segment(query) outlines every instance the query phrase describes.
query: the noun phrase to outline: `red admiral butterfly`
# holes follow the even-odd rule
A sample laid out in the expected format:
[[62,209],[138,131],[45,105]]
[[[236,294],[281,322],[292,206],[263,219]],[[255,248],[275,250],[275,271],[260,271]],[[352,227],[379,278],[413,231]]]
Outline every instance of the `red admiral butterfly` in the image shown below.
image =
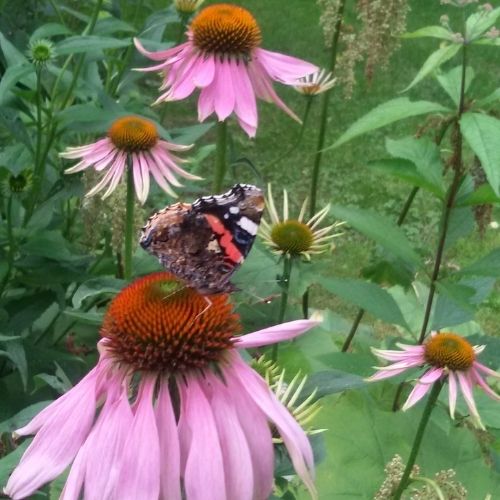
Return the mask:
[[237,184],[223,195],[202,197],[191,203],[178,203],[168,206],[150,217],[142,232],[140,243],[145,250],[158,257],[164,268],[185,282],[188,287],[194,288],[200,293],[206,295],[232,292],[238,289],[229,281],[232,275],[248,254],[255,238],[264,207],[264,197],[262,191],[255,186],[246,184]]

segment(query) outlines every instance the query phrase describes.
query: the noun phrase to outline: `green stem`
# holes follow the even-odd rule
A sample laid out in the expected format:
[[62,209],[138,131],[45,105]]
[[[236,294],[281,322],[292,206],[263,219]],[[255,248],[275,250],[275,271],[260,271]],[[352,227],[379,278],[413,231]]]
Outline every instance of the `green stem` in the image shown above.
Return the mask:
[[227,121],[221,121],[217,123],[216,161],[213,188],[213,192],[218,193],[221,191],[226,173],[227,167]]
[[124,276],[125,280],[130,280],[132,275],[132,259],[134,235],[134,206],[135,202],[134,195],[134,189],[133,172],[131,155],[128,155],[127,160],[127,180],[126,209],[125,237],[124,260]]
[[393,497],[394,500],[399,500],[409,483],[410,476],[418,454],[425,431],[427,425],[431,414],[437,400],[443,384],[440,380],[434,383],[432,388],[426,405],[423,412],[422,416],[413,444],[407,464],[397,489]]
[[192,15],[184,13],[179,13],[180,20],[180,24],[179,31],[176,41],[176,45],[178,45],[182,42],[184,34],[186,30],[189,19]]
[[[320,169],[324,146],[329,108],[329,104],[331,89],[328,89],[323,95],[320,120],[318,142],[314,159],[310,197],[310,214],[311,218],[315,214],[316,208],[317,193]],[[334,29],[330,57],[329,71],[333,73],[336,65],[339,41],[344,11],[346,0],[341,0],[337,12],[337,21]]]
[[460,101],[458,107],[453,140],[454,151],[452,160],[454,172],[453,179],[447,195],[444,207],[438,245],[436,253],[429,291],[419,338],[419,345],[423,342],[427,334],[437,284],[444,253],[449,224],[457,195],[462,180],[463,164],[462,152],[463,140],[459,123],[464,110],[465,93],[466,71],[467,58],[466,45],[462,45],[462,73],[460,93]]
[[[293,258],[285,255],[283,258],[283,273],[280,282],[282,291],[281,296],[280,306],[278,318],[278,324],[281,324],[284,320],[286,312],[288,302],[291,271],[292,271]],[[272,361],[277,361],[278,355],[278,345],[277,343],[273,345],[271,357]]]
[[6,222],[7,220],[7,236],[8,240],[9,248],[7,255],[7,270],[5,275],[0,285],[0,297],[2,296],[8,283],[11,276],[14,262],[15,244],[13,233],[12,224],[12,194],[10,194],[8,198],[7,205]]

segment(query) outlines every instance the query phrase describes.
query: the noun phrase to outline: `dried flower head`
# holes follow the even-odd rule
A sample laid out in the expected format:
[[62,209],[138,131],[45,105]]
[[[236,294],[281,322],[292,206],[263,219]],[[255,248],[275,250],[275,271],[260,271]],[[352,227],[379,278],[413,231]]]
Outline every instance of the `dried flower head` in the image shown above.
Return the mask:
[[336,79],[332,77],[332,72],[328,72],[324,69],[323,69],[298,80],[297,85],[293,86],[295,90],[304,95],[309,96],[315,96],[325,92],[330,89],[335,85]]

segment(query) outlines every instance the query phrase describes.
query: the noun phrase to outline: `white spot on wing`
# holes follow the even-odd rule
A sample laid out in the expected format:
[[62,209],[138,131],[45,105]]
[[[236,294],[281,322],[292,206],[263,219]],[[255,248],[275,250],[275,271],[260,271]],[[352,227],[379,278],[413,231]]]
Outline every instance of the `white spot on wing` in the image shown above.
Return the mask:
[[258,226],[258,225],[246,217],[242,217],[237,221],[237,225],[239,226],[250,234],[250,235],[254,236],[257,234]]
[[233,206],[229,208],[229,212],[233,214],[238,214],[240,211],[239,207],[235,206]]

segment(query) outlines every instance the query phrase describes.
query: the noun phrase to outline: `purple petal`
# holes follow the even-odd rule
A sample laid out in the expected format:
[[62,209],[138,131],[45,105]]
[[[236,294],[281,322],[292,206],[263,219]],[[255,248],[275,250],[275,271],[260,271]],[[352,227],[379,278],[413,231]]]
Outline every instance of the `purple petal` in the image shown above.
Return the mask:
[[444,372],[443,368],[440,368],[434,367],[430,369],[420,377],[419,382],[419,383],[424,384],[432,384],[436,381],[442,376]]
[[403,412],[407,410],[414,405],[424,397],[431,388],[433,386],[430,384],[421,384],[417,382],[417,383],[412,391],[409,396],[402,408]]
[[471,371],[471,376],[472,374],[473,379],[483,390],[489,397],[495,400],[500,401],[500,395],[499,395],[493,391],[483,379],[478,371],[473,367]]
[[168,59],[174,56],[179,52],[183,50],[187,47],[193,45],[189,42],[186,42],[180,45],[162,51],[152,52],[146,50],[138,38],[134,38],[133,40],[136,47],[139,52],[146,57],[152,60],[159,61],[163,61]]
[[215,66],[214,55],[207,55],[202,58],[200,56],[201,63],[197,71],[193,76],[193,81],[196,86],[200,88],[203,88],[209,85],[213,82],[215,74]]
[[448,375],[449,395],[449,405],[450,415],[453,420],[454,418],[456,406],[457,394],[457,383],[456,378],[454,372],[450,371]]
[[468,373],[464,372],[456,371],[456,375],[458,379],[460,387],[466,403],[472,416],[475,418],[480,427],[484,429],[484,425],[482,423],[474,400],[473,393],[472,389],[473,385]]
[[318,71],[318,67],[303,60],[290,56],[258,48],[253,53],[254,58],[258,60],[262,65],[271,78],[285,84],[293,85],[297,84],[296,80],[303,77]]
[[233,65],[230,60],[221,61],[218,59],[215,60],[215,77],[214,81],[216,86],[214,96],[214,103],[215,111],[220,121],[224,121],[233,111],[235,106],[235,90],[233,86],[232,73],[232,67]]
[[477,361],[474,362],[474,367],[480,371],[484,373],[489,376],[500,378],[500,373],[497,372],[480,363]]

